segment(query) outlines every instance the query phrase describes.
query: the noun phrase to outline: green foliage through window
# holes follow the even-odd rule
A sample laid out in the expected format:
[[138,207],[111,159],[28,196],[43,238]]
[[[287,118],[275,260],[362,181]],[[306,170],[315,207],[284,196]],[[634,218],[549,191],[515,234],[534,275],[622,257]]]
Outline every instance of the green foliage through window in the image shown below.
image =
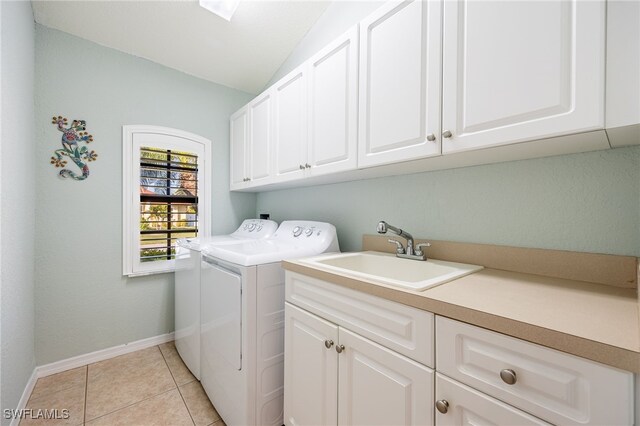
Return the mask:
[[197,236],[198,232],[198,159],[195,154],[147,147],[142,147],[140,151],[140,258],[141,262],[147,262],[161,260],[169,260],[175,258],[175,246],[177,238],[188,238]]

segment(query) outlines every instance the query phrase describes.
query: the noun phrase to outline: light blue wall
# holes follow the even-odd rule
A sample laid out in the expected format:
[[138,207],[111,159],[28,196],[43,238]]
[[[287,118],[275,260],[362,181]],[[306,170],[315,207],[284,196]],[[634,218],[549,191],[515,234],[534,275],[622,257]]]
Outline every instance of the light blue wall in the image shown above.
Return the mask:
[[[1,304],[0,308],[1,368],[1,409],[15,409],[35,366],[34,343],[34,282],[33,261],[34,253],[35,157],[33,124],[34,106],[33,78],[34,74],[34,23],[30,2],[15,2],[1,1],[0,5],[1,25],[1,141],[0,166],[1,198],[0,221],[1,251],[0,282]],[[2,425],[9,424],[10,420],[2,417]]]
[[[362,234],[374,234],[378,220],[384,220],[408,230],[418,237],[447,240],[631,255],[640,256],[640,147],[481,166],[264,193],[257,197],[257,213],[269,212],[275,220],[296,219],[311,219],[333,222],[337,227],[342,250],[360,250]],[[343,1],[331,4],[273,77],[269,86],[378,7],[382,2]]]
[[[36,269],[36,350],[38,365],[173,331],[173,273],[128,279],[122,276],[122,147],[121,126],[125,124],[145,124],[171,127],[195,133],[213,141],[213,171],[212,232],[229,233],[245,218],[255,214],[255,194],[229,193],[229,115],[251,99],[251,95],[198,79],[142,59],[107,48],[67,34],[38,25],[36,29],[36,120],[37,154],[22,161],[37,174]],[[88,131],[95,136],[91,147],[99,154],[98,161],[90,163],[91,175],[86,181],[78,182],[58,179],[56,170],[48,163],[53,151],[59,147],[61,135],[50,122],[53,114],[86,120]]]
[[273,220],[306,219],[328,221],[336,224],[342,251],[360,250],[362,234],[375,234],[377,221],[383,220],[407,230],[417,237],[445,240],[640,256],[640,147],[618,149],[495,164],[279,191],[260,193],[257,202],[258,212],[271,212]]

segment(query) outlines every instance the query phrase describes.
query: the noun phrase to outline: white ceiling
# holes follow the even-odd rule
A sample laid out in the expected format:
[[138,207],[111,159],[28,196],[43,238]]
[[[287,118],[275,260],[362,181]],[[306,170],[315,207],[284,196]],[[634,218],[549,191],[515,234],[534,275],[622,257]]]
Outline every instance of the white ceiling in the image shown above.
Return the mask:
[[32,1],[36,22],[121,51],[144,58],[207,80],[254,94],[260,92],[271,77],[328,6],[329,0],[301,0],[295,1],[277,0],[242,0],[230,23],[200,7],[197,0],[149,1],[52,1]]

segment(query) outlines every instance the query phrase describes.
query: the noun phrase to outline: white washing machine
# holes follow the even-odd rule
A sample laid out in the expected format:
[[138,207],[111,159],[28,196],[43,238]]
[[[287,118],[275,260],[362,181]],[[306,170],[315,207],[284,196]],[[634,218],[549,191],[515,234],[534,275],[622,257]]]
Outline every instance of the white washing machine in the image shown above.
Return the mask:
[[176,250],[175,295],[175,344],[178,352],[187,366],[196,378],[200,381],[200,309],[201,247],[209,244],[216,245],[236,243],[270,237],[274,234],[278,226],[276,222],[270,220],[246,219],[233,234],[200,238],[178,239]]
[[340,252],[334,226],[328,223],[305,221],[284,221],[271,238],[237,244],[204,247],[202,251],[201,346],[201,382],[212,403],[227,425],[283,425],[284,349],[284,271],[280,264],[282,260],[316,255],[327,252]]

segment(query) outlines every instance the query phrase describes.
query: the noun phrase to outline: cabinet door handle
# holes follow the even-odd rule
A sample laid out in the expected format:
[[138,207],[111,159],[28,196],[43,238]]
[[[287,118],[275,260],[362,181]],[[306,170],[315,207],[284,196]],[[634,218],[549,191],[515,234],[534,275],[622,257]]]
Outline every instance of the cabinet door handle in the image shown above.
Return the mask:
[[500,376],[504,383],[508,384],[509,385],[513,385],[517,382],[517,377],[515,371],[511,369],[504,369],[500,371]]
[[449,408],[449,404],[448,401],[444,400],[438,400],[435,405],[437,409],[440,413],[445,414],[447,413]]
[[435,134],[432,133],[432,134],[427,135],[426,139],[428,140],[426,141],[432,142],[436,140],[436,138]]
[[343,345],[337,345],[336,347],[336,351],[339,353],[341,353],[345,350],[345,346]]
[[448,130],[445,130],[442,135],[443,135],[444,138],[451,138],[452,136],[452,132]]
[[324,343],[326,348],[329,349],[334,345],[334,342],[331,340],[325,340],[325,342]]

